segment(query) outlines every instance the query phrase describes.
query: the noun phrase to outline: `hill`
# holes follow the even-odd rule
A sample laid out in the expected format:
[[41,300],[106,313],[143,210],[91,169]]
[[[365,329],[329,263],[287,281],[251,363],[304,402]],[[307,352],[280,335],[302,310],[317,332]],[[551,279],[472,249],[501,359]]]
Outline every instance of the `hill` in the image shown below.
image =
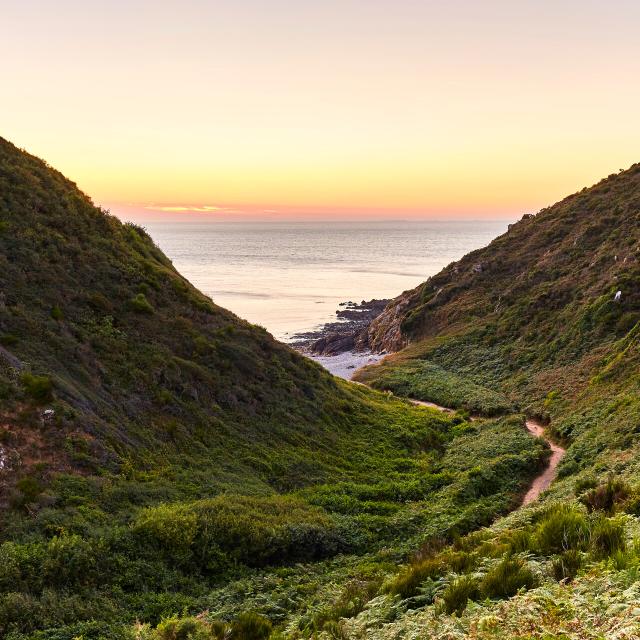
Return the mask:
[[[450,540],[512,509],[548,453],[542,443],[529,437],[519,416],[472,424],[462,415],[447,415],[335,379],[322,368],[212,302],[180,276],[142,227],[123,223],[96,206],[74,184],[40,160],[0,140],[0,637],[49,639],[141,637],[142,628],[162,638],[195,637],[195,632],[170,631],[172,615],[210,611],[217,628],[241,638],[257,637],[272,625],[282,629],[295,618],[306,634],[335,622],[336,614],[320,620],[318,609],[333,603],[335,583],[366,574],[365,592],[379,588],[381,577],[428,538]],[[460,453],[460,446],[475,453],[470,459]]]
[[[368,341],[373,349],[401,350],[380,368],[363,374],[362,379],[380,381],[387,371],[397,382],[402,370],[412,369],[413,392],[422,397],[415,386],[420,378],[428,381],[440,377],[440,387],[455,388],[454,380],[459,377],[462,384],[478,384],[508,396],[510,403],[535,403],[540,412],[547,393],[570,396],[584,387],[599,363],[640,320],[640,166],[638,164],[533,215],[528,215],[485,248],[469,253],[415,289],[396,298],[368,329]],[[454,407],[463,400],[447,398]]]
[[[528,215],[488,246],[470,254],[392,302],[368,329],[368,342],[375,348],[399,349],[379,364],[359,371],[359,379],[379,389],[494,415],[519,410],[546,421],[547,433],[567,447],[555,484],[538,507],[522,509],[456,544],[455,548],[473,556],[472,567],[454,573],[438,597],[414,615],[407,611],[387,625],[383,607],[374,604],[368,615],[345,622],[344,634],[357,637],[367,625],[367,637],[403,637],[417,632],[435,637],[512,638],[640,638],[637,588],[640,474],[640,341],[640,165],[636,165],[533,215]],[[426,585],[430,563],[410,562],[402,578]],[[455,613],[453,618],[442,614],[443,610]]]

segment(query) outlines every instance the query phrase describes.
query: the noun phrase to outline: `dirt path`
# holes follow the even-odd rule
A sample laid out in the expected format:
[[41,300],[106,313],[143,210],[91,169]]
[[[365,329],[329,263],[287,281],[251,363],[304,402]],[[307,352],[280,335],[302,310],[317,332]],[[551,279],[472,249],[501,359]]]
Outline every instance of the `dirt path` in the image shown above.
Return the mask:
[[444,407],[435,403],[431,402],[408,398],[409,402],[412,404],[420,406],[424,406],[437,409],[444,412],[449,413],[453,413],[454,410],[450,409],[451,408]]
[[522,505],[526,505],[536,500],[540,495],[544,491],[548,488],[555,477],[558,465],[565,453],[565,449],[554,443],[545,437],[543,425],[532,419],[526,419],[526,426],[530,433],[538,437],[543,437],[550,447],[552,452],[545,468],[533,481],[528,491],[525,495],[523,499]]
[[[528,431],[534,436],[543,438],[549,446],[552,452],[543,471],[539,475],[535,477],[523,499],[522,506],[529,504],[537,499],[543,491],[547,489],[555,478],[558,465],[565,453],[565,449],[554,443],[544,436],[544,426],[538,422],[532,419],[526,419],[525,423]],[[415,399],[407,399],[414,405],[424,406],[437,409],[449,413],[453,413],[452,409],[438,405],[434,403]]]

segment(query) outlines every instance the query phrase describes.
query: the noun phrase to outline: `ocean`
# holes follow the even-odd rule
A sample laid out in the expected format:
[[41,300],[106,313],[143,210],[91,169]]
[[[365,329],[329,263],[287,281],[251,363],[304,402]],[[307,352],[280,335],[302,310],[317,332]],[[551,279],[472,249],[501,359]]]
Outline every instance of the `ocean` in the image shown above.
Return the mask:
[[288,341],[294,334],[316,328],[334,318],[339,302],[393,297],[419,284],[448,264],[474,249],[481,247],[506,230],[509,221],[331,222],[221,222],[209,219],[186,219],[182,221],[163,221],[153,218],[142,223],[158,245],[183,275],[218,304],[253,323],[264,327],[280,340]]

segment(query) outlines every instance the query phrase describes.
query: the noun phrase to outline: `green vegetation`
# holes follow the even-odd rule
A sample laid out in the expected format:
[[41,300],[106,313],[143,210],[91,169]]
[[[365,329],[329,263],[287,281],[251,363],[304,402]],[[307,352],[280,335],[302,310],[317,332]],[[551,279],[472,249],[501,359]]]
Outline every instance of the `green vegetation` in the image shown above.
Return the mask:
[[398,395],[432,402],[442,406],[465,410],[470,413],[492,416],[514,412],[514,406],[504,395],[486,388],[460,375],[448,371],[429,361],[411,362],[399,366],[387,367],[383,364],[375,371],[375,375],[370,381],[373,387],[382,390],[389,390]]
[[[173,640],[299,638],[570,638],[637,637],[640,626],[637,585],[640,568],[640,329],[639,264],[640,166],[630,169],[521,222],[487,248],[470,254],[406,295],[372,327],[372,343],[398,334],[409,346],[360,376],[379,391],[345,383],[214,303],[184,280],[141,227],[123,224],[95,206],[72,183],[40,161],[0,140],[0,345],[0,636],[13,640]],[[543,467],[550,450],[525,430],[523,413],[548,421],[547,433],[568,447],[555,484],[539,504],[516,510],[529,482]],[[449,415],[392,397],[387,390],[460,409]]]
[[33,375],[29,373],[23,373],[20,380],[28,397],[40,403],[43,403],[52,399],[53,385],[51,380],[48,376],[42,375]]
[[519,417],[469,423],[463,415],[448,415],[334,379],[316,364],[278,343],[265,331],[216,306],[181,277],[141,227],[122,223],[96,207],[68,180],[38,160],[0,140],[0,217],[6,232],[0,235],[0,287],[5,303],[0,309],[0,396],[2,456],[7,466],[0,471],[0,635],[11,639],[58,640],[112,638],[265,638],[272,633],[339,633],[342,618],[359,614],[401,562],[429,539],[448,543],[511,510],[548,451],[527,433]]
[[[498,638],[541,638],[546,637],[529,610],[545,617],[547,633],[572,638],[636,637],[640,628],[639,616],[630,613],[631,598],[621,593],[636,580],[639,498],[640,350],[640,262],[637,257],[640,246],[640,165],[636,165],[517,223],[487,247],[470,254],[397,300],[370,329],[371,343],[389,347],[389,335],[406,348],[359,373],[359,379],[377,388],[491,415],[511,405],[548,423],[547,433],[567,447],[551,497],[561,498],[547,507],[507,519],[514,523],[505,532],[503,520],[485,533],[483,546],[467,549],[475,558],[472,570],[479,598],[510,597],[509,605],[499,606],[480,601],[464,610],[457,624],[420,615],[421,633],[457,637]],[[401,617],[383,632],[390,637],[414,633],[419,620]],[[409,582],[413,571],[416,577],[410,593],[420,593],[420,566],[409,565],[395,580]],[[444,580],[447,573],[430,574],[428,580]],[[609,607],[606,619],[597,616],[601,607]],[[491,559],[502,554],[501,564],[491,567]],[[460,613],[460,605],[445,608]]]

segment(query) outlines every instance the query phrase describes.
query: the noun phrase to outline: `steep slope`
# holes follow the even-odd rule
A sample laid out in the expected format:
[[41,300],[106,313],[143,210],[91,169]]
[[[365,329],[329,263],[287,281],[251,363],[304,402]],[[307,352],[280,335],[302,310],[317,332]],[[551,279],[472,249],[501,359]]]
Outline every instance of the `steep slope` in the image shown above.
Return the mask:
[[[597,363],[615,341],[623,337],[640,320],[640,164],[627,169],[532,216],[526,216],[488,246],[471,253],[391,303],[369,328],[369,344],[375,349],[403,349],[377,369],[366,371],[361,378],[386,387],[382,379],[392,377],[398,384],[404,370],[415,383],[445,377],[440,368],[468,383],[477,383],[506,394],[516,402],[542,401],[548,392],[572,393],[583,387]],[[447,386],[455,387],[454,377]],[[462,399],[450,398],[454,404]]]
[[[518,407],[547,421],[547,433],[568,448],[558,470],[558,478],[539,507],[523,509],[457,542],[452,548],[415,558],[395,577],[389,589],[402,603],[386,598],[371,603],[366,613],[345,621],[341,632],[348,637],[393,638],[417,635],[453,638],[640,638],[640,615],[638,585],[640,512],[640,165],[636,165],[521,221],[487,247],[474,252],[391,303],[370,328],[369,339],[373,347],[400,349],[380,364],[361,371],[359,378],[378,388],[484,413],[503,413]],[[447,554],[463,552],[467,566],[447,564]],[[429,592],[432,596],[412,610],[417,594]],[[403,611],[389,625],[388,606]],[[439,576],[441,587],[434,586],[434,576]]]
[[[290,616],[309,612],[308,628],[315,626],[316,590],[373,557],[375,574],[434,534],[449,540],[513,508],[547,453],[542,443],[528,436],[519,417],[471,425],[462,416],[446,415],[335,379],[314,363],[276,341],[263,329],[249,324],[217,306],[180,276],[142,228],[124,224],[95,206],[71,182],[39,160],[0,139],[0,633],[1,637],[52,639],[141,637],[133,622],[157,624],[165,616],[227,607],[234,591],[228,582],[249,577],[261,603],[280,598],[283,602],[266,612],[273,623],[284,625]],[[470,459],[457,453],[459,443],[476,454]],[[227,619],[246,609],[244,598]]]
[[[228,482],[229,474],[240,473],[244,482],[253,475],[275,483],[256,451],[278,437],[282,447],[304,445],[310,438],[330,439],[328,424],[346,427],[345,412],[336,409],[334,402],[351,401],[322,370],[272,339],[262,328],[252,326],[213,304],[180,276],[141,228],[123,224],[95,207],[74,185],[42,163],[2,141],[0,145],[0,203],[2,215],[0,238],[0,289],[2,296],[0,327],[3,396],[7,399],[5,420],[24,409],[27,398],[53,408],[56,414],[48,420],[54,431],[49,447],[64,443],[55,464],[91,470],[119,470],[127,460],[137,464],[179,454],[183,448],[219,447],[220,465],[207,466],[208,483]],[[294,454],[286,462],[290,470],[278,469],[278,482],[295,485],[300,479],[323,475],[321,462],[297,471]]]

